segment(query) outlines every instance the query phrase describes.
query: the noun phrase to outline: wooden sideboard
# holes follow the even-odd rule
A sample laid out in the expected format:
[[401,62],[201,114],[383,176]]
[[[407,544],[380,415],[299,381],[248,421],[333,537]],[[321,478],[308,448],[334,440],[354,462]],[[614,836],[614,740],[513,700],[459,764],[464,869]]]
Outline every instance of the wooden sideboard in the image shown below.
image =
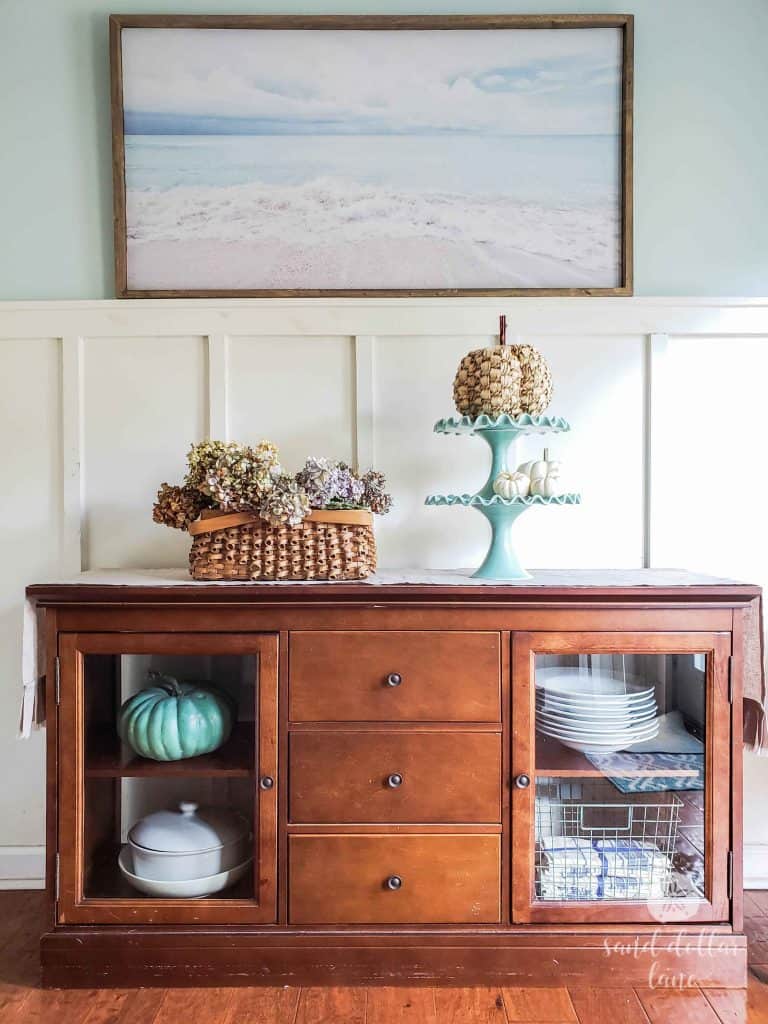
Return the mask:
[[[671,586],[640,570],[629,574],[494,586],[338,584],[111,586],[87,582],[30,586],[27,594],[44,611],[47,658],[47,801],[49,926],[41,944],[44,985],[57,985],[415,983],[604,985],[664,983],[742,986],[746,979],[746,942],[742,933],[741,876],[742,642],[746,609],[760,592],[756,587],[678,576]],[[183,799],[235,806],[252,821],[254,868],[234,887],[201,901],[144,897],[121,878],[116,859],[130,827],[141,815]],[[177,762],[146,761],[120,745],[114,723],[122,700],[145,684],[148,668],[216,682],[232,692],[239,718],[229,742],[212,754]],[[627,751],[620,763],[565,746],[547,732],[535,684],[554,670],[583,681],[587,708],[594,677],[606,674],[648,691],[664,724],[656,750]]]

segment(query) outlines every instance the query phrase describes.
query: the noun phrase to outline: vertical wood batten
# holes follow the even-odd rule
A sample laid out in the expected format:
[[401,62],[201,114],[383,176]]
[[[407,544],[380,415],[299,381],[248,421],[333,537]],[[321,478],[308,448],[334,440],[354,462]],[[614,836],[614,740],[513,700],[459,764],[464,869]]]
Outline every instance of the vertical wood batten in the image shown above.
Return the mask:
[[354,337],[355,357],[355,460],[358,468],[364,471],[375,466],[375,405],[374,400],[375,378],[375,335],[358,335]]
[[229,338],[226,334],[214,333],[207,336],[208,396],[208,438],[229,441],[228,379],[229,367]]
[[61,511],[59,537],[59,561],[61,574],[68,575],[79,573],[83,568],[84,533],[86,529],[84,499],[85,454],[84,450],[83,381],[84,339],[76,335],[64,335],[61,340]]
[[668,334],[652,333],[647,336],[645,346],[644,375],[644,445],[643,462],[644,470],[643,493],[643,521],[644,525],[643,546],[643,567],[652,567],[653,561],[654,527],[657,522],[655,504],[656,498],[653,484],[654,474],[653,458],[663,440],[661,433],[664,425],[659,422],[659,389],[662,379],[662,362],[668,346]]

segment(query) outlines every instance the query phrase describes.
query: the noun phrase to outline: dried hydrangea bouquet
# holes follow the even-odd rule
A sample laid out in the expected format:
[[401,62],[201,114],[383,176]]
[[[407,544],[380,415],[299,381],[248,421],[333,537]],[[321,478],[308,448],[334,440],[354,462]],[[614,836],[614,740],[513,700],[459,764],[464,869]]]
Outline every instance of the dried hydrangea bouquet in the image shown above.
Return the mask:
[[276,446],[265,441],[254,447],[232,442],[206,441],[192,446],[187,457],[188,471],[181,487],[162,483],[152,512],[155,522],[187,531],[194,537],[189,563],[192,577],[203,580],[314,579],[363,579],[377,567],[372,513],[385,514],[392,505],[383,474],[371,470],[361,476],[344,463],[311,456],[296,475],[289,474],[280,463]]

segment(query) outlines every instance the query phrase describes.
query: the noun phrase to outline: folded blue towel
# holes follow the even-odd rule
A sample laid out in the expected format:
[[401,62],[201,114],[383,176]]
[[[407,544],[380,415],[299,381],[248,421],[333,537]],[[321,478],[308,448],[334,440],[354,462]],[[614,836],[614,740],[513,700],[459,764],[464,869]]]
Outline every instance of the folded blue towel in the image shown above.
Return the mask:
[[580,837],[544,837],[539,840],[537,856],[538,880],[540,898],[567,900],[613,899],[636,900],[663,899],[666,894],[671,863],[669,859],[654,843],[628,839],[603,839],[591,840]]

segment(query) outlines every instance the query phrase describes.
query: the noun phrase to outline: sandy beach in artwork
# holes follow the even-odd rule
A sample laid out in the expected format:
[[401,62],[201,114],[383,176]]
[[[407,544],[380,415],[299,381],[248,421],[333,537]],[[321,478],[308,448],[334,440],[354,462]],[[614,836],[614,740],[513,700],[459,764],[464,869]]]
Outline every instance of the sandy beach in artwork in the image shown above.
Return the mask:
[[133,289],[410,289],[542,287],[614,287],[618,225],[611,207],[561,207],[522,202],[503,196],[470,196],[364,189],[326,183],[290,188],[253,185],[210,189],[182,188],[128,195],[132,229],[128,244],[129,287]]

